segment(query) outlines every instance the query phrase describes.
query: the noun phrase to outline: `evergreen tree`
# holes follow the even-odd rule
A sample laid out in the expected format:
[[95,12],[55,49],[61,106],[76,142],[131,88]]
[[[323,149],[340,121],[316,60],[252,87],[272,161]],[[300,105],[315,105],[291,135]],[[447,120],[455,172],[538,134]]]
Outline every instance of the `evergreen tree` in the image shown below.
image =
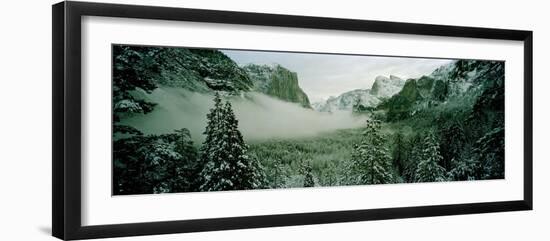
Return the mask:
[[417,133],[409,139],[408,144],[407,155],[408,157],[404,165],[404,169],[403,176],[406,182],[415,182],[416,176],[416,171],[418,164],[422,158],[423,144],[423,139],[422,135]]
[[440,143],[440,152],[442,157],[441,166],[448,170],[454,168],[454,164],[458,163],[457,161],[461,159],[460,157],[463,151],[467,141],[466,136],[464,129],[461,124],[457,122],[454,122],[448,126],[441,129],[440,132],[441,136]]
[[452,167],[448,174],[450,179],[457,181],[474,180],[480,178],[479,172],[480,168],[479,169],[480,164],[478,158],[474,152],[471,144],[465,144],[462,148],[459,156],[452,158],[450,162]]
[[201,172],[202,183],[200,189],[204,191],[239,190],[261,188],[264,177],[262,168],[259,162],[255,159],[250,157],[246,154],[248,146],[244,142],[242,135],[238,129],[238,122],[234,114],[230,103],[228,102],[223,106],[219,95],[217,94],[214,99],[215,104],[208,116],[208,124],[205,133],[207,137],[201,149],[201,161],[204,166]]
[[302,163],[302,172],[304,176],[304,182],[303,186],[306,187],[314,187],[315,185],[314,177],[313,177],[311,164],[310,161],[306,161],[305,163]]
[[[205,140],[200,148],[200,160],[198,164],[201,171],[204,167],[204,165],[214,158],[213,154],[219,143],[221,138],[222,138],[221,133],[221,123],[223,108],[222,100],[219,93],[217,91],[214,97],[214,104],[210,111],[207,115],[207,125],[203,133],[205,136]],[[199,183],[203,183],[205,180],[199,180]]]
[[283,187],[285,183],[285,178],[287,177],[284,169],[283,169],[285,165],[284,165],[280,159],[278,159],[273,162],[273,167],[269,170],[272,170],[270,177],[271,180],[268,182],[270,183],[270,187],[275,188]]
[[120,118],[125,115],[140,113],[147,113],[153,110],[155,104],[141,99],[136,98],[129,92],[139,89],[149,93],[158,87],[154,82],[154,78],[160,74],[159,54],[163,49],[157,48],[130,46],[113,46],[113,102],[113,129],[114,133],[142,134],[138,130],[130,126],[119,124]]
[[197,181],[200,170],[197,162],[198,158],[198,150],[193,144],[189,130],[183,128],[175,131],[176,135],[175,144],[174,150],[182,156],[181,160],[180,165],[170,170],[174,177],[172,187],[173,185],[173,192],[197,191],[198,189]]
[[476,172],[478,169],[478,162],[472,158],[468,158],[468,159],[457,160],[453,159],[452,160],[454,168],[449,172],[449,177],[453,180],[458,181],[471,180],[475,180],[476,178]]
[[127,138],[120,139],[113,142],[113,191],[115,195],[126,194],[143,194],[177,192],[198,191],[194,185],[196,176],[194,174],[196,171],[195,167],[197,152],[194,147],[188,130],[183,129],[171,134],[142,136],[138,135]]
[[504,128],[500,127],[497,127],[487,133],[475,143],[475,147],[474,151],[477,155],[478,159],[480,163],[480,177],[483,179],[500,179],[504,178],[504,156],[505,152],[504,145]]
[[352,163],[351,165],[352,171],[357,177],[357,182],[360,184],[383,184],[392,182],[393,178],[391,170],[391,158],[388,150],[385,144],[384,139],[380,131],[380,121],[376,120],[368,120],[366,129],[364,133],[361,142],[355,146],[352,155]]
[[393,165],[396,169],[397,173],[402,176],[404,172],[406,159],[407,159],[407,156],[406,152],[407,152],[403,135],[399,130],[394,136],[393,151]]
[[416,174],[415,178],[417,182],[431,182],[442,181],[446,180],[446,173],[445,169],[438,164],[442,158],[439,151],[439,146],[437,142],[433,133],[429,133],[424,140],[423,150],[421,156],[422,158],[419,162],[416,170]]

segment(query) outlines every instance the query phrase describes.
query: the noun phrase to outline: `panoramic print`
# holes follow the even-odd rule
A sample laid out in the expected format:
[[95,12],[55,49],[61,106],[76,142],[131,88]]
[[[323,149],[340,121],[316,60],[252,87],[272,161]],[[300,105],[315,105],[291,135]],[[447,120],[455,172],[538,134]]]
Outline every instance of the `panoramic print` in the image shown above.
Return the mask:
[[501,61],[332,54],[119,45],[112,45],[112,191],[114,195],[292,188],[385,184],[487,180],[504,178],[504,83],[505,62]]

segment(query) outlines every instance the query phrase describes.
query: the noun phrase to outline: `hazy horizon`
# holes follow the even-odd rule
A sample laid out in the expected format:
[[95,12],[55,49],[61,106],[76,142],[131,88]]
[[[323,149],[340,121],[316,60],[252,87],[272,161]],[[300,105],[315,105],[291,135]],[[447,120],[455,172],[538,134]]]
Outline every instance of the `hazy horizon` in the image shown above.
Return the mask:
[[377,76],[384,76],[388,77],[391,75],[397,76],[403,79],[416,78],[429,74],[437,68],[452,61],[451,59],[441,59],[375,56],[330,54],[279,52],[236,50],[220,50],[239,65],[254,64],[278,64],[292,71],[297,73],[300,87],[308,96],[311,103],[322,101],[327,99],[332,96],[337,96],[345,92],[357,89],[370,89],[374,81]]

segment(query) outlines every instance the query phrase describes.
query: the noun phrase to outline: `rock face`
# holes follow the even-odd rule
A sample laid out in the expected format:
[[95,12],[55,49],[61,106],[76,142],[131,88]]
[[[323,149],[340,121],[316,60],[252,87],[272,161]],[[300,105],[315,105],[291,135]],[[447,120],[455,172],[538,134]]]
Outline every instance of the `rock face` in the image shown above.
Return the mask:
[[297,103],[306,108],[312,108],[308,97],[299,86],[297,74],[279,65],[270,66],[266,65],[258,65],[250,64],[243,67],[253,84],[253,90],[257,91],[288,102]]
[[345,111],[350,111],[355,109],[353,108],[358,108],[367,109],[376,107],[383,100],[392,96],[399,92],[405,84],[405,81],[396,76],[390,75],[390,77],[380,76],[376,77],[371,89],[358,89],[346,92],[336,97],[331,97],[324,102],[316,103],[314,105],[314,109],[322,112]]
[[397,120],[405,118],[424,108],[440,104],[452,99],[458,105],[473,101],[486,90],[493,88],[498,89],[494,86],[503,86],[504,82],[504,66],[503,62],[493,61],[459,60],[442,66],[434,71],[428,76],[423,76],[417,79],[409,79],[401,91],[379,105],[378,108],[387,110],[387,117],[389,121]]
[[[207,49],[175,48],[135,47],[125,47],[123,51],[132,51],[136,55],[154,55],[154,58],[149,58],[147,63],[141,64],[155,70],[155,71],[135,69],[136,75],[146,79],[153,79],[155,85],[180,88],[193,92],[208,93],[219,91],[225,92],[230,95],[238,95],[250,91],[257,91],[288,102],[297,103],[306,108],[311,108],[308,97],[299,86],[297,74],[279,65],[272,66],[260,65],[249,65],[241,68],[231,59],[220,51]],[[154,72],[154,76],[150,76],[152,72]]]
[[249,91],[253,86],[252,82],[244,71],[232,60],[221,52],[216,50],[179,48],[165,48],[159,54],[159,61],[160,75],[156,81],[159,85],[182,88],[197,92],[202,92],[223,91],[235,93],[242,91]]
[[504,63],[497,61],[460,60],[458,60],[435,70],[430,76],[436,80],[446,83],[447,87],[447,96],[451,97],[456,96],[460,96],[469,91],[486,87],[490,85],[499,84],[504,81]]
[[410,102],[414,102],[422,99],[422,94],[420,93],[420,89],[417,84],[417,82],[415,79],[411,79],[406,82],[406,83],[402,90],[400,91],[398,96],[402,97],[408,101]]
[[337,97],[331,97],[323,103],[316,103],[314,107],[317,111],[325,112],[344,111],[351,111],[354,107],[359,105],[363,106],[372,107],[377,105],[381,102],[379,98],[371,94],[371,91],[367,89],[357,89],[347,92],[346,92]]
[[371,94],[375,96],[385,98],[390,97],[397,93],[401,90],[405,83],[405,81],[398,77],[393,75],[390,75],[390,77],[380,76],[376,77],[374,82],[371,88]]

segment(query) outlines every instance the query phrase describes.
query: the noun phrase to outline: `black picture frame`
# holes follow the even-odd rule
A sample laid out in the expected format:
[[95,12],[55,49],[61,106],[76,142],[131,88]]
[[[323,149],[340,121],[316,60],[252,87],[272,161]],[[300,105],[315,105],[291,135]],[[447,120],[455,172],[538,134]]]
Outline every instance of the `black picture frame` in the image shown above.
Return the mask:
[[[389,219],[496,212],[526,210],[532,210],[533,199],[532,184],[532,70],[533,53],[532,31],[466,27],[330,18],[192,9],[81,2],[61,2],[52,6],[53,40],[52,48],[53,78],[52,163],[53,186],[52,203],[52,232],[55,237],[66,240],[191,232],[314,224]],[[524,41],[524,192],[522,200],[445,205],[322,212],[206,219],[154,222],[122,224],[91,226],[82,226],[81,221],[81,88],[81,20],[82,16],[94,16],[220,23],[336,30],[364,31],[369,32],[474,38]]]

